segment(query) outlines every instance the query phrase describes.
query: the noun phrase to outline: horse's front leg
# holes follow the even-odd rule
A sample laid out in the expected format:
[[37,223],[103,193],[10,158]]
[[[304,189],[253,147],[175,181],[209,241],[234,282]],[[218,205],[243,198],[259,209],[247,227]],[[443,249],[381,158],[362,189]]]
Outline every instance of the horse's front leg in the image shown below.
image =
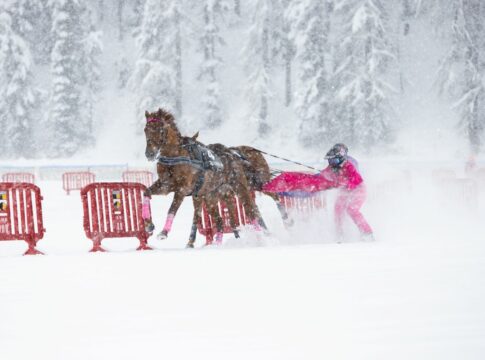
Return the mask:
[[162,240],[163,240],[167,238],[172,226],[174,218],[183,201],[185,196],[180,192],[176,192],[175,191],[173,200],[168,212],[164,227],[163,228],[161,232],[157,235],[157,239]]
[[147,233],[151,235],[155,228],[155,226],[152,220],[150,204],[151,195],[159,193],[162,185],[160,180],[156,180],[144,193],[144,196],[142,204],[142,217],[144,221],[144,226]]
[[197,230],[197,225],[200,220],[201,203],[200,198],[196,197],[193,197],[193,201],[194,211],[193,218],[189,240],[186,246],[186,248],[194,248],[194,244],[196,240]]

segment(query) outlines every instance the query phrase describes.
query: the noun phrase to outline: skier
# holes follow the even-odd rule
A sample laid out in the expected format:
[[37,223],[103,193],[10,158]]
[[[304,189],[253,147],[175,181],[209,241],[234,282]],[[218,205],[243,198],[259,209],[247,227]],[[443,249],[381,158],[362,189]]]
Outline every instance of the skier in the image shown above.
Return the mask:
[[369,241],[374,240],[372,229],[363,216],[360,209],[366,198],[366,188],[362,178],[358,170],[356,160],[348,156],[348,148],[344,144],[338,143],[333,146],[327,153],[325,157],[328,161],[329,165],[319,173],[319,177],[327,180],[322,183],[327,188],[329,182],[331,187],[340,189],[335,205],[335,219],[337,230],[337,235],[340,240],[343,236],[343,219],[345,212],[349,215],[360,231],[362,240]]

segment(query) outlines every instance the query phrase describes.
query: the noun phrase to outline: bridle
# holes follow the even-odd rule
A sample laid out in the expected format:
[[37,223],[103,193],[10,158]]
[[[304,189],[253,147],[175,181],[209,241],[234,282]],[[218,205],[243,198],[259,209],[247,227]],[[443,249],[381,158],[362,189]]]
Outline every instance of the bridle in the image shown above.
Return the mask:
[[[161,119],[154,117],[148,117],[146,122],[147,126],[149,124],[161,123],[162,126],[161,127],[159,131],[161,134],[161,142],[158,144],[156,144],[157,149],[158,147],[158,152],[160,152],[160,148],[164,145],[165,134],[164,133],[164,127],[162,123],[162,119]],[[153,140],[149,140],[152,142],[153,144]]]
[[[160,144],[157,144],[158,149],[158,153],[156,157],[157,162],[167,167],[167,171],[173,176],[172,169],[173,171],[173,166],[182,164],[189,165],[193,168],[197,170],[197,178],[195,182],[194,187],[191,192],[188,196],[197,195],[199,191],[202,187],[204,182],[206,169],[204,169],[202,162],[198,160],[191,158],[191,156],[160,156],[160,149],[163,145],[168,146],[164,141],[165,138],[164,133],[164,127],[161,119],[154,117],[147,117],[147,124],[154,123],[162,123],[160,131],[162,140]],[[183,144],[181,147],[184,148]]]

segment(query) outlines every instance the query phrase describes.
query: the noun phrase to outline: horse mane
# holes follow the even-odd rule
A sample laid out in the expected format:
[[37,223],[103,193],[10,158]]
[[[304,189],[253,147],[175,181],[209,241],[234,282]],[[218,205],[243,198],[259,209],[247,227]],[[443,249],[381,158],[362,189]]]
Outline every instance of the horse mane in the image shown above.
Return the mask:
[[207,146],[209,148],[215,152],[219,154],[229,153],[228,152],[228,148],[224,145],[220,143],[214,143],[216,144],[211,144]]
[[172,113],[162,108],[159,108],[157,114],[159,117],[159,118],[169,122],[175,123],[175,119]]
[[159,109],[157,113],[157,114],[161,120],[165,123],[169,125],[172,131],[173,130],[176,134],[176,135],[179,139],[183,137],[182,136],[175,122],[175,118],[172,113],[164,109],[160,108]]

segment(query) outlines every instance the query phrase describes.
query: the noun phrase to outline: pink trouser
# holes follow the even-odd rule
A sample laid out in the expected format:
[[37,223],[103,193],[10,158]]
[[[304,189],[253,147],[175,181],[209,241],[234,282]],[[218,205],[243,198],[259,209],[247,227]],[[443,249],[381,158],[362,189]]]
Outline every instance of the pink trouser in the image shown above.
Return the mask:
[[342,225],[344,213],[347,212],[362,234],[372,233],[372,230],[360,211],[361,208],[366,198],[366,188],[364,184],[361,184],[352,190],[341,190],[336,200],[335,207],[335,220],[338,234],[342,235],[343,229]]

